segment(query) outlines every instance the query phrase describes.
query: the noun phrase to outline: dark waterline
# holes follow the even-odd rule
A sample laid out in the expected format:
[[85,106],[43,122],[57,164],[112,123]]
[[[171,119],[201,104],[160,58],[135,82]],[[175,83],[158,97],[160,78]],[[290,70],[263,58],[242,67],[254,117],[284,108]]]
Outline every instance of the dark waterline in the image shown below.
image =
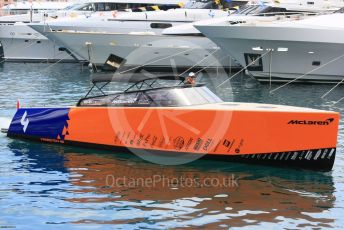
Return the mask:
[[[9,139],[4,135],[0,135],[0,227],[14,227],[22,229],[56,227],[80,228],[93,227],[113,228],[113,223],[118,228],[132,229],[143,228],[163,229],[177,227],[236,228],[341,228],[344,224],[344,165],[343,148],[344,140],[343,121],[340,126],[337,156],[333,172],[325,173],[288,169],[200,160],[187,165],[175,166],[163,166],[152,164],[132,155],[95,150],[43,144]],[[74,105],[90,87],[88,70],[81,71],[80,65],[70,64],[27,64],[5,63],[0,69],[0,77],[2,81],[0,88],[0,124],[12,116],[15,111],[16,101],[20,99],[22,106],[34,107],[43,106],[59,106]],[[256,102],[302,106],[337,111],[343,114],[344,102],[334,103],[344,96],[342,86],[336,89],[324,99],[320,97],[330,89],[333,85],[312,85],[292,84],[272,94],[269,93],[269,85],[261,85],[241,74],[219,88],[215,87],[228,78],[225,74],[213,72],[210,79],[206,74],[199,77],[204,82],[223,99],[227,101]],[[280,85],[271,85],[273,89]],[[147,184],[152,179],[154,184]]]

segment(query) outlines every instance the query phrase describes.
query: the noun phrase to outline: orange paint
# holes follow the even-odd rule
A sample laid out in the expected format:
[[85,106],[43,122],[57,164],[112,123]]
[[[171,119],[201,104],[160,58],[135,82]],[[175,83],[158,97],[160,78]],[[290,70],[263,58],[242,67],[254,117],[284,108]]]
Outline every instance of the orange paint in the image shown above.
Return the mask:
[[[230,155],[265,153],[295,151],[336,147],[338,130],[339,114],[334,112],[312,112],[257,110],[206,109],[194,107],[172,108],[145,108],[111,107],[107,108],[101,107],[75,107],[70,110],[69,115],[68,130],[65,140],[124,147],[170,151]],[[325,121],[331,118],[335,119],[327,125],[316,125],[288,124],[291,120],[308,121]]]

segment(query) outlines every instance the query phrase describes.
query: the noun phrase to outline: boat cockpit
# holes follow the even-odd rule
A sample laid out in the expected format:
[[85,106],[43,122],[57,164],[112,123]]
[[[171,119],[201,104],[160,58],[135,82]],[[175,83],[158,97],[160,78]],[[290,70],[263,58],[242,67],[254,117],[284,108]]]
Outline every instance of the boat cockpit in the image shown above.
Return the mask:
[[[83,107],[174,107],[199,105],[224,102],[203,84],[185,84],[185,77],[173,76],[146,76],[142,74],[97,74],[91,78],[93,85],[84,98],[80,99],[76,106]],[[125,90],[118,92],[111,91],[112,87],[113,82],[117,88],[120,82],[127,88]],[[90,96],[96,88],[100,95]]]

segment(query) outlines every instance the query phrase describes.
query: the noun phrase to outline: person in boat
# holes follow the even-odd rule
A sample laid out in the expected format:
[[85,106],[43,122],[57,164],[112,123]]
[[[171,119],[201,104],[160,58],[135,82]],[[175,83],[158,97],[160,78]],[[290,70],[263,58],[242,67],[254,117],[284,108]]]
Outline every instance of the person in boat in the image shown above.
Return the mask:
[[186,81],[185,84],[190,85],[195,85],[196,83],[195,78],[196,80],[196,76],[194,72],[190,72],[187,78],[186,77]]

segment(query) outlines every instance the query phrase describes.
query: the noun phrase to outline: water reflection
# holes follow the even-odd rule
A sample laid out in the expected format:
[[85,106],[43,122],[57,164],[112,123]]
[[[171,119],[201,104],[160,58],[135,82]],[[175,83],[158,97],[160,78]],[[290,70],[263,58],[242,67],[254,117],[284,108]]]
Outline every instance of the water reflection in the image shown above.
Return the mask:
[[[37,185],[41,196],[51,196],[65,203],[56,202],[57,206],[53,214],[59,218],[61,223],[116,224],[127,226],[158,228],[163,228],[193,226],[201,226],[211,228],[223,227],[258,226],[263,223],[270,223],[287,222],[291,228],[312,226],[325,227],[331,226],[334,221],[330,218],[317,218],[312,214],[318,214],[330,209],[334,206],[334,186],[331,174],[318,173],[309,171],[291,170],[241,164],[224,163],[219,161],[201,160],[185,166],[170,167],[157,165],[145,162],[135,156],[119,153],[103,152],[77,148],[66,147],[13,140],[9,142],[8,147],[20,159],[18,165],[14,167],[15,171],[27,171],[33,173],[53,174],[58,176],[40,178],[40,182],[34,175],[25,185],[21,184],[11,185],[17,187],[13,192],[20,194],[31,193]],[[65,215],[77,211],[77,215]],[[34,215],[48,215],[43,213]]]

